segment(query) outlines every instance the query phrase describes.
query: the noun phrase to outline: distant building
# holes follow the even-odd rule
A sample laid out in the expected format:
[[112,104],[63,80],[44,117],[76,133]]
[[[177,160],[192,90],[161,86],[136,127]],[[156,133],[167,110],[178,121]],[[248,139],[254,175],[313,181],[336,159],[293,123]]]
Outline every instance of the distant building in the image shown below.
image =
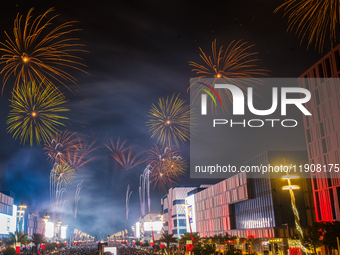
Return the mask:
[[140,216],[139,220],[140,221],[136,223],[135,230],[136,231],[135,236],[138,239],[143,240],[149,242],[149,243],[153,241],[153,239],[156,240],[160,239],[162,236],[162,230],[163,226],[162,221],[162,215],[158,214],[148,214],[144,216]]
[[13,192],[0,192],[0,237],[2,237],[6,236],[11,232],[15,232],[16,230],[16,222],[17,216],[16,218],[17,212],[17,206],[13,204],[15,195]]
[[304,106],[311,112],[312,116],[303,116],[307,146],[309,161],[309,165],[315,165],[320,164],[327,167],[327,172],[317,173],[311,173],[313,193],[317,221],[327,221],[340,220],[340,183],[339,172],[330,171],[330,166],[327,164],[340,164],[340,85],[337,79],[329,79],[331,78],[340,78],[340,45],[338,45],[299,77],[308,79],[302,80],[298,86],[306,88],[312,93],[312,99]]
[[40,234],[42,234],[44,225],[43,221],[44,220],[37,215],[38,214],[26,213],[25,216],[24,232],[27,233],[29,238],[31,238],[35,233]]
[[161,198],[161,202],[163,218],[164,233],[174,234],[175,238],[182,234],[187,232],[187,206],[185,205],[187,196],[188,196],[188,192],[192,191],[198,188],[208,187],[210,185],[203,185],[199,186],[175,186],[169,189],[167,194]]

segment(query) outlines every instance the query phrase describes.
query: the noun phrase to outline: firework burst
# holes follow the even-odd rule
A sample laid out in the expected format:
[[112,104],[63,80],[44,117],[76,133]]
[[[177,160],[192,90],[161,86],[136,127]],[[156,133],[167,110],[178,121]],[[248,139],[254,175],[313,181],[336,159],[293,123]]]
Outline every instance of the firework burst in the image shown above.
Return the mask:
[[130,188],[129,184],[127,187],[126,198],[126,220],[128,220],[129,210],[129,205],[130,199],[132,192],[130,189]]
[[75,172],[73,168],[67,164],[62,163],[60,164],[54,164],[53,168],[50,173],[50,201],[53,209],[53,213],[59,213],[61,216],[63,204],[61,201],[64,193],[67,192],[65,188],[64,187],[69,184],[74,180]]
[[151,204],[150,193],[150,177],[149,179],[150,174],[151,170],[150,172],[151,167],[152,166],[148,165],[140,176],[139,187],[139,197],[140,201],[141,213],[144,217],[145,213],[145,200],[147,195],[148,208],[150,213]]
[[26,83],[29,81],[33,81],[41,82],[47,85],[53,84],[54,81],[67,87],[64,82],[66,81],[75,83],[76,79],[63,69],[68,68],[79,70],[84,72],[81,68],[86,66],[81,63],[81,58],[72,54],[84,50],[78,49],[84,45],[75,42],[79,39],[68,36],[72,33],[78,30],[73,28],[75,21],[66,22],[53,28],[52,24],[59,15],[55,15],[50,18],[46,17],[55,9],[51,8],[44,13],[33,20],[31,15],[34,8],[31,8],[24,20],[22,15],[18,14],[14,22],[13,37],[9,36],[8,32],[5,32],[7,38],[5,43],[0,42],[0,50],[3,54],[0,59],[0,63],[5,65],[0,72],[4,74],[2,92],[6,83],[11,76],[15,76],[14,89],[19,87],[20,82]]
[[178,94],[176,97],[175,94],[170,98],[159,98],[158,105],[152,104],[148,117],[150,118],[147,124],[151,133],[152,133],[151,138],[156,138],[158,143],[164,146],[171,146],[174,142],[178,148],[180,142],[184,143],[190,139],[190,117],[193,113],[190,109],[190,105],[185,104],[185,100],[180,99]]
[[58,132],[54,138],[50,141],[45,143],[45,147],[44,148],[45,152],[48,156],[48,160],[53,164],[58,163],[69,163],[68,155],[70,155],[74,153],[76,149],[76,145],[78,141],[77,136],[76,138],[76,133],[77,132],[73,133],[67,131],[63,131],[65,132]]
[[8,127],[7,129],[9,133],[13,133],[15,139],[20,138],[20,142],[24,144],[29,141],[31,146],[32,146],[35,140],[38,145],[43,141],[49,140],[52,135],[58,132],[58,126],[65,126],[60,121],[60,120],[69,118],[62,116],[58,113],[70,111],[62,106],[66,101],[58,92],[56,88],[50,85],[43,87],[33,82],[23,83],[17,90],[12,92],[13,98],[11,101],[10,110],[7,121]]
[[288,16],[288,26],[287,31],[291,31],[295,30],[295,35],[296,33],[302,42],[305,38],[308,44],[307,49],[315,41],[315,48],[322,52],[326,36],[329,36],[330,43],[332,48],[336,41],[339,29],[340,13],[340,4],[339,0],[326,0],[322,1],[318,0],[288,0],[274,10],[274,13],[284,8],[284,16]]
[[167,147],[164,149],[159,147],[156,145],[148,151],[147,165],[148,164],[151,166],[150,171],[150,178],[155,188],[156,186],[161,191],[166,191],[167,188],[174,185],[180,178],[180,177],[184,175],[187,164],[180,154],[180,152],[173,147]]
[[78,137],[77,136],[77,140],[75,143],[74,150],[67,153],[67,157],[69,164],[73,167],[78,170],[82,167],[90,162],[96,158],[91,156],[91,154],[99,148],[95,146],[96,142],[96,140],[94,140],[90,143],[89,144],[85,139]]
[[83,181],[83,179],[77,186],[75,196],[75,213],[74,217],[76,220],[78,206],[79,200],[81,196],[80,197],[80,192],[82,188],[82,186],[81,186]]
[[[195,67],[191,70],[198,75],[193,80],[190,87],[195,85],[204,88],[204,86],[200,83],[200,79],[210,78],[213,84],[217,81],[220,83],[230,83],[231,81],[246,93],[247,86],[254,86],[254,82],[245,84],[245,83],[238,82],[233,78],[252,78],[258,76],[267,76],[269,71],[258,67],[260,60],[257,52],[252,52],[248,51],[255,45],[249,45],[241,40],[237,41],[232,41],[224,51],[223,46],[217,47],[216,38],[212,43],[212,56],[207,55],[200,47],[200,56],[203,61],[203,65],[189,60],[189,65]],[[225,90],[218,90],[222,103],[222,111],[228,111],[227,103],[228,101],[232,102],[232,96],[226,88]],[[197,93],[193,93],[194,101],[199,100],[202,90],[197,90]],[[212,101],[212,109],[214,109],[214,105]]]
[[52,169],[53,179],[56,185],[60,185],[58,186],[63,187],[66,185],[71,183],[74,179],[75,175],[75,171],[73,167],[68,164],[63,163],[59,164],[55,164],[53,170]]
[[134,147],[135,146],[130,146],[124,147],[127,141],[128,140],[124,140],[123,142],[120,141],[120,137],[119,136],[116,142],[111,138],[109,143],[104,145],[110,150],[111,154],[110,154],[125,170],[129,170],[144,162],[145,162],[145,158],[141,157],[144,152],[143,151],[135,152]]

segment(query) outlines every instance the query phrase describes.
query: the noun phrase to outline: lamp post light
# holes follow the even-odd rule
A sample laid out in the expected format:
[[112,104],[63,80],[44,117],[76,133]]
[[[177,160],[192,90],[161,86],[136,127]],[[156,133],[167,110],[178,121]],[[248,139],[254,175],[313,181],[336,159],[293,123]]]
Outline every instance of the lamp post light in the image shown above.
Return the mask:
[[25,205],[23,205],[23,201],[22,201],[20,206],[19,204],[19,210],[17,211],[18,215],[17,214],[18,220],[17,227],[17,231],[19,231],[19,227],[20,221],[23,216],[22,213],[23,215],[25,211],[22,209],[26,209],[28,207]]
[[298,179],[299,177],[300,176],[292,175],[286,175],[282,177],[282,179],[287,180],[288,185],[282,187],[282,190],[288,190],[290,195],[292,208],[294,213],[296,229],[297,229],[300,242],[301,250],[305,253],[306,253],[306,249],[303,244],[304,243],[304,239],[302,229],[300,224],[300,220],[298,210],[297,211],[295,196],[293,190],[296,190],[301,188],[297,185],[292,185],[291,180],[292,179]]
[[57,232],[56,241],[58,241],[59,237],[59,230],[61,226],[62,222],[59,220],[58,219],[57,226]]
[[48,223],[48,218],[49,218],[51,217],[46,214],[48,213],[46,213],[43,220],[42,220],[44,224],[43,231],[42,232],[43,236],[45,231],[46,225],[47,221]]

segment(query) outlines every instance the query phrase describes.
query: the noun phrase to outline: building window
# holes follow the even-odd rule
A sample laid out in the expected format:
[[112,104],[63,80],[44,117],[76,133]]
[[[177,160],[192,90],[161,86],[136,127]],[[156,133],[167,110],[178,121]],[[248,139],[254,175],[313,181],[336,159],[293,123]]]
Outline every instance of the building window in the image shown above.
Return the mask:
[[309,143],[311,142],[311,138],[310,129],[307,129],[306,132],[308,144]]
[[307,75],[304,76],[305,80],[304,78],[305,84],[305,88],[309,90],[309,86],[308,79]]
[[316,105],[319,105],[320,103],[320,99],[319,92],[316,88],[315,93]]
[[330,199],[332,211],[333,219],[336,219],[336,213],[335,206],[334,202],[333,189],[329,189]]
[[336,66],[338,73],[340,70],[340,60],[339,51],[335,51],[334,55],[335,57]]
[[317,206],[316,210],[317,209],[318,220],[321,221],[322,221],[321,212],[319,197],[318,192],[315,192],[316,208]]
[[323,153],[327,153],[327,148],[325,138],[324,138],[321,140],[322,144]]
[[168,209],[165,209],[163,213],[166,214],[164,213],[168,213]]
[[181,204],[179,205],[185,204],[185,200],[183,199],[179,200],[175,200],[173,201],[173,205],[174,205]]
[[179,233],[180,235],[186,233],[186,229],[179,229]]
[[[178,219],[179,228],[180,227],[186,227],[186,219]],[[174,227],[177,227],[177,220],[173,220],[174,224]]]
[[168,226],[168,222],[167,220],[164,224],[164,226]]
[[314,174],[313,178],[313,182],[314,190],[317,190],[318,189],[317,180],[316,176]]
[[324,137],[325,135],[323,122],[322,122],[319,124],[321,137]]
[[323,77],[324,77],[323,68],[322,69],[322,65],[321,62],[318,66],[318,68],[320,80],[321,84],[324,80]]
[[177,234],[177,229],[173,229],[172,232],[172,234]]
[[325,61],[326,67],[326,71],[327,77],[331,77],[332,76],[331,72],[330,61],[328,57]]

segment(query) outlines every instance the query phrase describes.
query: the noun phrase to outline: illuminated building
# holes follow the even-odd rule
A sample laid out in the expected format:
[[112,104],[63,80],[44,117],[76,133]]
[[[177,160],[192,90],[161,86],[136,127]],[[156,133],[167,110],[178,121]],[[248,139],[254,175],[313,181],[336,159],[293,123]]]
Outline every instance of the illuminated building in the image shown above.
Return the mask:
[[136,238],[142,238],[150,243],[153,239],[157,240],[161,238],[162,234],[162,227],[163,227],[161,215],[157,214],[148,214],[144,216],[140,216],[139,222],[137,222],[135,227],[136,231],[135,236],[136,234]]
[[339,56],[340,45],[338,45],[299,77],[302,78],[307,78],[300,81],[299,87],[307,88],[311,93],[311,100],[305,106],[312,116],[303,116],[304,120],[305,133],[309,160],[310,165],[320,164],[323,166],[328,165],[326,172],[318,173],[311,173],[313,191],[316,215],[317,221],[331,221],[340,219],[340,182],[339,173],[331,172],[329,164],[340,164],[340,159],[339,155],[340,147],[340,85],[337,79],[330,78],[340,78],[340,54]]
[[210,185],[202,185],[200,186],[175,186],[169,189],[167,194],[161,198],[161,204],[162,208],[163,220],[164,232],[170,234],[174,234],[175,238],[182,234],[187,232],[187,209],[185,204],[189,192],[195,190],[200,189],[204,189]]
[[[225,233],[242,238],[282,238],[287,236],[286,228],[283,224],[288,223],[290,231],[290,236],[294,236],[295,222],[290,199],[288,192],[282,191],[282,187],[287,184],[280,179],[274,178],[270,178],[269,174],[251,173],[240,173],[195,194],[195,200],[196,228],[201,237],[207,237]],[[302,188],[295,192],[302,227],[306,228],[307,226],[312,224],[314,219],[312,197],[311,189],[309,179],[299,179],[292,181]],[[287,159],[296,164],[302,164],[308,161],[307,154],[303,151],[281,152],[268,151],[261,154],[244,163],[244,166],[274,165]]]
[[24,229],[24,233],[27,233],[29,239],[30,238],[32,237],[34,233],[42,234],[44,225],[43,221],[44,220],[37,215],[38,214],[27,213],[25,214]]
[[2,237],[6,236],[11,232],[15,232],[16,228],[17,214],[17,206],[13,204],[15,195],[13,192],[0,192],[0,237]]

